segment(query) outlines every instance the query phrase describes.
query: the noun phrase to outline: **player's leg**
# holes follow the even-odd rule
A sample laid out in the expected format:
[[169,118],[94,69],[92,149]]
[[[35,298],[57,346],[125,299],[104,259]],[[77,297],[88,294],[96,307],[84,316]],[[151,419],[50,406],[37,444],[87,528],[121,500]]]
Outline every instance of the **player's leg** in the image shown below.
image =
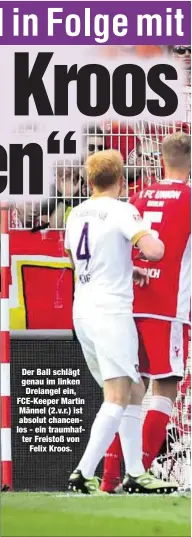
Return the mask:
[[[174,492],[178,488],[176,483],[168,483],[157,478],[151,473],[146,472],[142,460],[142,432],[141,411],[139,405],[132,405],[128,404],[128,412],[125,411],[123,415],[120,427],[120,435],[125,465],[126,473],[122,484],[124,492],[133,493],[152,494],[157,493],[161,494]],[[137,401],[138,403],[138,395],[136,390]]]
[[[143,380],[141,378],[139,386],[132,384],[129,404],[126,409],[119,430],[125,465],[126,475],[130,475],[133,477],[141,476],[145,472],[142,461],[142,403],[146,390]],[[137,320],[135,324],[137,329],[138,339],[139,370],[141,365],[145,365],[146,372],[148,365],[142,338]]]
[[172,413],[173,405],[176,398],[178,377],[172,377],[172,378],[153,380],[152,392],[152,396],[149,409],[146,415],[143,426],[143,462],[145,469],[149,469],[151,466],[153,461],[157,456],[162,445],[166,437],[166,429]]
[[[121,443],[119,434],[116,434],[115,438],[113,442],[109,448],[105,456],[104,463],[104,469],[102,481],[100,489],[111,493],[116,491],[116,489],[120,483],[120,467],[123,456],[122,451]],[[141,389],[142,384],[132,384],[130,394],[129,403],[126,408],[126,413],[124,429],[128,435],[131,430],[132,426],[132,419],[136,424],[135,417],[135,407],[140,406],[140,402],[142,398],[141,392],[142,388]],[[129,349],[129,353],[133,356],[138,354],[138,338],[137,333],[134,322],[131,316],[126,319],[127,325],[122,328],[127,334],[122,335],[122,339],[126,342],[125,345]],[[130,408],[132,403],[134,405],[133,410]],[[126,420],[127,422],[128,430],[126,430]],[[122,319],[120,316],[120,322],[122,325]],[[134,425],[133,427],[134,431],[135,429]],[[134,398],[137,397],[137,400]],[[125,341],[128,339],[129,341]],[[123,423],[122,428],[123,430]],[[138,363],[138,357],[137,360]]]
[[[120,465],[122,458],[122,445],[127,468],[128,463],[133,459],[132,467],[139,475],[144,472],[142,464],[141,422],[141,404],[144,393],[144,387],[141,380],[140,384],[132,384],[130,392],[129,404],[127,405],[121,422],[120,431],[120,438],[117,434],[115,438],[106,454],[104,464],[104,472],[101,486],[101,490],[109,492],[115,492],[116,488],[120,482]],[[138,338],[135,324],[131,316],[126,319],[126,327],[120,317],[119,322],[121,323],[122,337],[121,341],[124,341],[125,348],[128,348],[128,355],[137,356],[138,352]],[[134,443],[136,443],[136,448],[134,448]]]
[[[142,474],[144,470],[142,463],[142,433],[141,410],[142,401],[145,393],[145,388],[142,379],[141,379],[139,384],[132,383],[129,402],[126,408],[121,422],[120,429],[121,439],[122,437],[126,454],[127,466],[127,470],[129,465],[130,474],[134,475],[136,468]],[[117,433],[111,445],[105,454],[104,463],[103,478],[102,476],[101,490],[112,493],[118,492],[121,479],[120,471],[121,469],[121,462],[123,459],[123,454],[121,444],[120,435]]]
[[[146,494],[157,493],[170,493],[177,489],[177,485],[168,483],[159,479],[156,479],[153,474],[146,472],[142,460],[142,433],[141,410],[141,405],[143,397],[147,389],[149,382],[149,363],[145,345],[145,338],[143,338],[143,333],[145,334],[145,330],[143,331],[143,324],[139,319],[136,323],[139,337],[139,368],[147,376],[143,378],[143,388],[140,392],[140,401],[139,401],[137,388],[134,395],[134,389],[132,386],[132,403],[137,403],[132,405],[131,419],[129,415],[131,408],[130,404],[128,407],[128,415],[126,418],[126,410],[122,418],[123,430],[121,436],[121,441],[122,447],[124,446],[123,452],[125,463],[126,474],[123,483],[123,491],[131,493],[142,493]],[[150,341],[151,339],[151,330],[150,332]]]
[[75,472],[70,476],[69,483],[69,489],[83,492],[88,494],[98,489],[98,481],[93,477],[96,469],[119,428],[122,416],[127,403],[130,384],[131,380],[127,377],[120,377],[122,378],[111,379],[104,381],[104,401],[93,423],[88,444],[82,458],[79,463]]
[[[177,488],[164,482],[145,472],[142,462],[142,439],[141,416],[141,404],[145,391],[144,387],[141,383],[139,389],[132,384],[131,389],[129,403],[127,406],[122,418],[120,427],[121,443],[125,464],[126,474],[123,483],[123,490],[130,493],[134,492],[149,493],[157,493],[171,492]],[[132,334],[132,338],[128,337],[132,344],[132,352],[134,353],[136,349],[133,342],[136,341],[134,337],[135,329],[134,323],[129,325],[129,332],[127,329],[127,333]]]
[[[157,480],[152,476],[146,474],[142,462],[142,433],[141,410],[141,404],[149,383],[149,379],[144,377],[144,381],[137,385],[132,383],[129,403],[124,413],[120,426],[121,442],[118,434],[110,447],[105,458],[104,473],[101,489],[108,492],[118,492],[117,482],[117,478],[120,474],[120,467],[121,447],[122,445],[126,471],[126,475],[123,482],[123,487],[125,491],[133,492],[136,491],[146,493],[153,493],[159,491],[163,492],[165,488],[169,489],[164,482]],[[142,328],[140,331],[140,320],[136,324],[139,336],[139,361],[142,372],[149,376],[149,365],[144,343],[142,336]],[[114,474],[113,465],[114,457],[115,459],[115,468],[116,474]]]
[[[97,341],[98,368],[104,383],[104,401],[96,417],[92,427],[89,441],[83,457],[79,463],[76,471],[70,476],[69,483],[70,490],[80,490],[85,493],[93,492],[97,488],[98,484],[93,476],[96,468],[119,428],[120,423],[124,410],[127,405],[129,397],[129,390],[131,383],[131,374],[134,380],[137,380],[137,374],[133,365],[124,367],[126,354],[123,350],[123,358],[119,357],[119,350],[120,344],[119,335],[114,332],[114,324],[111,317],[107,328],[106,324],[104,329],[104,321],[99,323],[95,322],[95,326],[86,322],[80,323],[81,329],[76,326],[77,335],[84,350],[88,333],[90,337],[90,341]],[[89,358],[87,354],[86,359],[88,364]],[[106,341],[111,337],[113,341]],[[118,354],[117,351],[117,342],[118,344]],[[91,360],[93,362],[93,355]]]
[[122,449],[124,458],[125,468],[126,473],[134,477],[137,477],[144,474],[145,470],[142,461],[142,403],[145,393],[145,387],[143,382],[141,378],[139,386],[133,383],[131,387],[131,392],[129,404],[126,408],[120,424],[119,432]]
[[176,322],[156,321],[156,328],[153,322],[153,332],[157,341],[161,342],[161,351],[154,361],[151,354],[151,372],[153,380],[153,385],[151,403],[144,422],[143,429],[143,463],[146,469],[150,468],[153,461],[156,457],[166,437],[166,429],[172,413],[173,406],[177,393],[177,382],[182,379],[184,372],[184,367],[188,352],[188,327]]
[[119,490],[119,488],[121,481],[121,463],[123,459],[123,455],[120,438],[119,433],[116,433],[115,437],[112,443],[105,454],[103,468],[102,482],[101,483],[100,490],[110,493],[114,493]]

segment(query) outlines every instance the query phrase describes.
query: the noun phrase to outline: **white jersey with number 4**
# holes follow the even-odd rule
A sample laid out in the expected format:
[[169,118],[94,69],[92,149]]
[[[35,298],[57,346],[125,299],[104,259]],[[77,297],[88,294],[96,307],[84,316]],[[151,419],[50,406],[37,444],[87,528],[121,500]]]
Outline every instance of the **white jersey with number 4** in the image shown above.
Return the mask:
[[133,267],[131,256],[132,252],[132,245],[137,243],[140,238],[148,232],[138,211],[134,206],[109,197],[100,197],[87,200],[72,210],[68,218],[65,239],[65,249],[70,250],[75,265],[76,281],[75,298],[73,312],[74,318],[86,318],[97,313],[124,315],[132,312],[133,294],[133,285],[132,281]]

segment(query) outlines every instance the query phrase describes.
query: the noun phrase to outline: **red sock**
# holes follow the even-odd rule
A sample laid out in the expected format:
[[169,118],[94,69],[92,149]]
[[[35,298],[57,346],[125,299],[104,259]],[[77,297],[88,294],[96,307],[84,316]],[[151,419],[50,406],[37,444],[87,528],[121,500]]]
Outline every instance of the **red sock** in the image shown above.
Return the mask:
[[166,427],[169,421],[170,416],[160,411],[156,410],[149,410],[145,418],[143,426],[143,464],[145,469],[147,470],[150,468],[153,461],[158,454],[163,442],[164,442],[166,435]]
[[101,489],[109,492],[113,490],[120,482],[120,464],[123,457],[120,439],[119,434],[117,433],[111,445],[105,455],[104,462],[104,468],[102,480]]

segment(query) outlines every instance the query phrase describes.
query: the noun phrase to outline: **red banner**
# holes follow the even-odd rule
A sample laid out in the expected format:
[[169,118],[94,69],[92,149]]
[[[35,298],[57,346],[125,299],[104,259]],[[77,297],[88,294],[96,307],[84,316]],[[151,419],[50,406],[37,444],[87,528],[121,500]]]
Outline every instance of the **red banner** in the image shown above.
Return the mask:
[[51,231],[32,233],[29,231],[19,230],[11,230],[10,236],[11,272],[10,301],[10,319],[11,329],[63,329],[68,330],[72,329],[73,274],[70,265],[69,259],[64,249],[64,233],[59,231]]

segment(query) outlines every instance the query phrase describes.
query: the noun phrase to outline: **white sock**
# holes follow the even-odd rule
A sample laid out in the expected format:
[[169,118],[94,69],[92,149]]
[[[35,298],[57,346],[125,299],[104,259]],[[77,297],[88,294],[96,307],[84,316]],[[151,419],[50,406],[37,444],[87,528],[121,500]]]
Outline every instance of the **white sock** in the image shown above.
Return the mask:
[[172,400],[167,397],[166,397],[159,395],[154,395],[156,396],[152,396],[150,406],[148,410],[155,410],[163,413],[169,415],[167,416],[171,416],[173,407],[173,403]]
[[142,463],[142,436],[141,405],[128,405],[125,410],[121,422],[119,430],[120,437],[123,454],[124,458],[125,466],[125,471],[132,476],[136,477],[143,474],[145,471],[144,467]]
[[98,413],[92,426],[91,432],[88,444],[83,456],[77,468],[81,470],[82,474],[85,478],[93,477],[97,466],[112,442],[117,431],[118,431],[120,423],[124,410],[122,407],[114,403],[104,402],[101,407]]

